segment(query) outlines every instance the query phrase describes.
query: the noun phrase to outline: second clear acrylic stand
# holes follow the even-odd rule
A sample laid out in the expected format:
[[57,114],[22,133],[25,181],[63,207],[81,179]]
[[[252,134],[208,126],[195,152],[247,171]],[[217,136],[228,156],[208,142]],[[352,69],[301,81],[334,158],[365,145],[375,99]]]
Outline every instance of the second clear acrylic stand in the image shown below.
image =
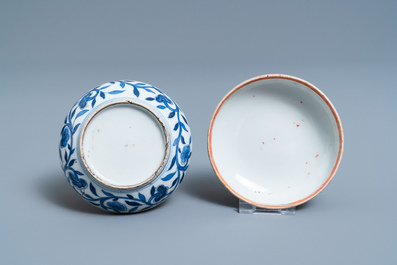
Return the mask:
[[239,203],[238,212],[242,214],[258,214],[277,215],[295,215],[295,213],[296,207],[293,207],[285,209],[272,209],[260,208],[241,200],[239,200]]

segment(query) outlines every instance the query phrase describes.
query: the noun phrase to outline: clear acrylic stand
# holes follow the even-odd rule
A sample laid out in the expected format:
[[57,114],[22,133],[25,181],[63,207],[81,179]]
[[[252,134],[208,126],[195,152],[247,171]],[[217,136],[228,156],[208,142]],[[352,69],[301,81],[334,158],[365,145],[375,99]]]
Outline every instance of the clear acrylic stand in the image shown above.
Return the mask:
[[241,214],[258,214],[277,215],[295,215],[295,213],[296,207],[293,207],[285,209],[269,209],[257,207],[246,202],[241,200],[239,200],[239,204],[238,211]]

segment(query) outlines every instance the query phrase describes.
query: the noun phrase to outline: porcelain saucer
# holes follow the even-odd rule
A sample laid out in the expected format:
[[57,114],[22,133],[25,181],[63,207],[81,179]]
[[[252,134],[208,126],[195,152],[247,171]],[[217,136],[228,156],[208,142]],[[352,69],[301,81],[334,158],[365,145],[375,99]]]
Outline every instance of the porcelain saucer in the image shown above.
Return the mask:
[[236,196],[242,200],[259,207],[275,209],[289,208],[306,202],[321,192],[331,181],[337,170],[342,158],[344,141],[341,121],[336,110],[328,98],[315,86],[299,78],[286,75],[272,74],[253,78],[242,83],[229,92],[221,101],[213,114],[208,133],[208,151],[210,160],[215,172],[223,184]]

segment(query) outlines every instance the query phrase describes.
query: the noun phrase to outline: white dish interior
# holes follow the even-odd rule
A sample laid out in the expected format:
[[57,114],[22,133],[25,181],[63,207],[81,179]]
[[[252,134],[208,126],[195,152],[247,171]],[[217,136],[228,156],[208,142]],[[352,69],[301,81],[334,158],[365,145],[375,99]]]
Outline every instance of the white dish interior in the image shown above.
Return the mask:
[[164,128],[157,117],[151,112],[139,105],[127,103],[128,104],[114,104],[101,109],[92,115],[86,123],[84,133],[82,134],[80,149],[84,164],[93,177],[104,184],[116,188],[125,189],[137,187],[145,184],[155,177],[157,172],[162,168],[162,164],[166,157],[167,140],[164,132]]
[[339,119],[331,104],[325,96],[317,89],[309,87],[304,83],[284,78],[264,78],[247,84],[231,92],[221,103],[213,117],[212,125],[209,132],[209,150],[211,161],[217,174],[226,187],[239,198],[258,206],[273,208],[285,208],[297,205],[308,200],[322,190],[331,179],[339,163],[342,151],[342,133]]

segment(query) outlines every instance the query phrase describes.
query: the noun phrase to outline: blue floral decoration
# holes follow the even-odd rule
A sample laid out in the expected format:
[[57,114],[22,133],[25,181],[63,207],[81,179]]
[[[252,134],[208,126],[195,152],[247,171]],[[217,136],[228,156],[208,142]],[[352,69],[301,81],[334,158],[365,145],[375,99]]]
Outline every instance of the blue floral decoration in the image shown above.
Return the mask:
[[109,209],[110,209],[116,212],[125,212],[127,209],[125,205],[119,202],[115,201],[109,201],[111,202],[107,202],[106,204],[108,208]]
[[187,146],[184,146],[182,151],[181,154],[181,161],[183,164],[187,162],[189,160],[191,153],[190,149],[190,145],[185,145]]
[[[187,121],[177,104],[160,90],[153,86],[141,82],[129,81],[116,81],[99,86],[91,90],[75,103],[65,120],[59,144],[59,152],[62,168],[68,181],[75,191],[91,204],[106,210],[121,213],[130,213],[144,211],[153,208],[170,196],[183,179],[191,156],[191,142],[190,129]],[[120,98],[120,97],[131,98],[151,104],[167,121],[170,126],[172,155],[168,159],[166,166],[156,181],[149,185],[137,190],[126,191],[114,190],[101,186],[84,168],[80,158],[76,151],[76,144],[80,130],[85,119],[99,104],[111,99]]]
[[161,184],[158,188],[157,186],[157,191],[154,195],[154,201],[157,202],[164,198],[165,197],[166,197],[168,189],[166,186],[162,185]]
[[67,144],[69,140],[70,136],[70,132],[67,126],[64,126],[62,130],[61,137],[62,135],[60,145],[62,147],[66,147]]
[[74,186],[76,188],[82,190],[82,189],[86,189],[88,187],[87,183],[88,182],[83,179],[79,178],[77,175],[77,171],[73,172],[69,172],[68,176],[70,180]]

